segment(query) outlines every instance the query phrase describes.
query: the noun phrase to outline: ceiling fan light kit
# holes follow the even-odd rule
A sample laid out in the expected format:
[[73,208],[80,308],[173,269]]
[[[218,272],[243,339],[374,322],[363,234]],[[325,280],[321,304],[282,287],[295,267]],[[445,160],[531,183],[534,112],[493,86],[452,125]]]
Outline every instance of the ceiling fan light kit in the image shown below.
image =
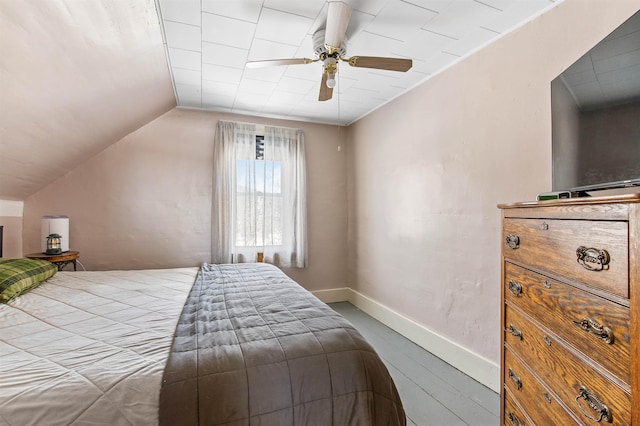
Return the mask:
[[314,53],[317,59],[302,58],[280,59],[256,61],[247,62],[246,66],[250,68],[258,68],[272,66],[307,64],[320,61],[324,64],[320,87],[319,101],[325,101],[331,99],[333,94],[333,89],[336,85],[335,77],[338,71],[338,61],[347,62],[350,66],[404,72],[408,71],[412,66],[412,60],[404,58],[375,57],[361,56],[346,57],[346,33],[351,15],[351,7],[346,3],[339,1],[329,1],[326,28],[316,31],[313,36]]

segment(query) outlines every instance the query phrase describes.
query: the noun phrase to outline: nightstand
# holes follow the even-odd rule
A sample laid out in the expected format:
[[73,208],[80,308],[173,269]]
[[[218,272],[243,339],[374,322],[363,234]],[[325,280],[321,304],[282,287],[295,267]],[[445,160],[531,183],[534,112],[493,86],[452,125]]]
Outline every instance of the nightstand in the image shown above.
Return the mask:
[[25,255],[26,258],[37,259],[45,260],[55,264],[58,268],[58,271],[61,271],[69,263],[73,264],[74,271],[76,271],[76,261],[79,256],[79,251],[68,251],[58,254],[33,253]]

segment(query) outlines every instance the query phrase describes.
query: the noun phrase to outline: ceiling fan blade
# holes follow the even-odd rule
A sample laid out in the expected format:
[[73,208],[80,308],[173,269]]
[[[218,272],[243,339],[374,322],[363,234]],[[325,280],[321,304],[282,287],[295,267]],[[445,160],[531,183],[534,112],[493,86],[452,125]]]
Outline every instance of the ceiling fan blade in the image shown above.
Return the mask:
[[338,1],[333,1],[328,3],[328,8],[327,21],[325,33],[325,45],[338,50],[341,46],[344,40],[351,13],[351,8],[348,4]]
[[293,58],[289,59],[276,59],[272,60],[250,61],[246,63],[246,68],[260,68],[274,66],[292,65],[303,64],[307,64],[317,61],[307,58]]
[[332,98],[333,90],[333,89],[328,87],[326,83],[326,82],[328,78],[328,73],[324,72],[322,76],[320,89],[318,101],[324,101],[328,100]]
[[405,72],[409,70],[412,66],[412,60],[403,58],[374,57],[362,56],[353,56],[347,60],[350,65],[356,67],[371,68]]

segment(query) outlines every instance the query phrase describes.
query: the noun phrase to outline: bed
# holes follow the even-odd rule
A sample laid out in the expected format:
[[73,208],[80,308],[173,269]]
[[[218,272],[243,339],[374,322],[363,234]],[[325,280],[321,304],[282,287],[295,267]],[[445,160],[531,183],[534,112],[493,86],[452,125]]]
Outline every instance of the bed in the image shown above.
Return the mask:
[[405,425],[406,419],[395,385],[375,351],[346,320],[270,264],[211,265],[196,268],[129,271],[59,272],[35,289],[0,306],[0,425],[48,424],[173,425],[179,424],[270,425]]

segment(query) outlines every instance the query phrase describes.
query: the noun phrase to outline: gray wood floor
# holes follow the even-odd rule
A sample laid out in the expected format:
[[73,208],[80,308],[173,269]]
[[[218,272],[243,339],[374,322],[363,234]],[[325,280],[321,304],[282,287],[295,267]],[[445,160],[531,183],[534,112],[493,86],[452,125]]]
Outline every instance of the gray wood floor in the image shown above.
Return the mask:
[[407,416],[407,424],[413,426],[439,425],[446,426],[469,425],[499,425],[499,398],[498,394],[433,355],[358,309],[346,301],[328,305],[350,321],[375,349],[383,360],[395,382]]

